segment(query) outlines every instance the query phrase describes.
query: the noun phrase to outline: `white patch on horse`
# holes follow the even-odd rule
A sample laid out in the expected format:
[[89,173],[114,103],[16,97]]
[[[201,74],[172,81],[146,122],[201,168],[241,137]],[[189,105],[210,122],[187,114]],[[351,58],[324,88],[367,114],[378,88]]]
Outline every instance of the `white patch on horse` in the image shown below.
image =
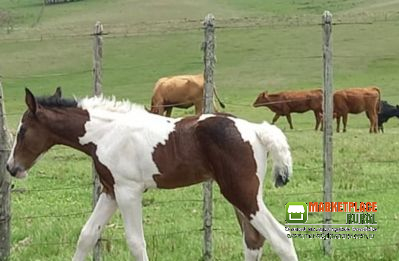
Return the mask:
[[[9,157],[7,161],[7,165],[11,167],[11,168],[15,168],[16,163],[14,157],[14,153],[17,142],[17,137],[18,136],[14,137],[14,141]],[[25,166],[20,166],[18,167],[22,167],[23,171],[18,171],[15,176],[17,178],[21,179],[26,178],[28,174],[26,170],[25,171]],[[22,119],[21,117],[16,133],[18,135],[22,126]]]
[[[13,157],[14,155],[15,147],[17,143],[16,140],[17,142],[17,136],[13,137],[15,138],[14,139],[14,142],[8,159],[7,162],[8,165],[12,165],[16,164],[14,162],[14,157]],[[17,128],[16,135],[19,135],[18,134],[22,126],[22,124],[21,119]]]
[[292,238],[287,238],[290,232],[285,231],[285,228],[274,218],[270,212],[266,207],[263,202],[261,193],[257,195],[259,205],[259,211],[254,214],[251,214],[250,222],[252,226],[262,234],[270,243],[275,252],[278,254],[281,260],[294,261],[298,260],[293,243]]
[[86,134],[79,138],[79,142],[83,145],[91,142],[97,146],[96,153],[100,162],[108,168],[112,174],[116,184],[131,181],[142,183],[145,188],[152,188],[157,186],[151,175],[160,173],[152,159],[152,154],[157,144],[165,144],[171,132],[174,131],[176,120],[149,113],[141,106],[137,106],[126,101],[122,102],[118,102],[114,100],[107,100],[101,97],[94,97],[96,98],[85,99],[79,102],[80,107],[88,111],[90,120],[85,125]]
[[[256,166],[256,174],[259,178],[260,184],[263,184],[267,163],[266,159],[267,155],[264,145],[260,142],[256,133],[256,129],[258,128],[259,124],[254,124],[238,118],[228,117],[235,123],[236,128],[240,132],[241,136],[244,141],[249,143],[253,151],[253,157],[255,158]],[[262,191],[262,187],[259,187],[260,191]]]
[[198,122],[202,121],[208,118],[215,117],[215,115],[213,114],[204,114],[200,115],[200,116],[198,120]]
[[245,260],[247,260],[260,261],[262,256],[263,251],[262,249],[264,248],[256,249],[249,249],[244,242],[244,250]]

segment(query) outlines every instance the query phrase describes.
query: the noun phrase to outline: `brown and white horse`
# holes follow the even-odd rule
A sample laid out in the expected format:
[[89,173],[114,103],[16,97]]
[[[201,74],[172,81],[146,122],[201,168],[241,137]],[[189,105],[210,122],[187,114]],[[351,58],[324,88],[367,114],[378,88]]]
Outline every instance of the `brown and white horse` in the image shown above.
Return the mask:
[[37,98],[26,88],[26,103],[28,110],[23,114],[7,167],[12,176],[23,178],[41,155],[57,143],[72,147],[89,155],[93,160],[103,186],[103,191],[93,212],[81,232],[73,260],[83,260],[94,245],[104,227],[118,207],[123,217],[128,246],[137,260],[148,260],[142,222],[142,193],[151,188],[165,188],[169,189],[191,185],[210,179],[216,180],[224,197],[234,206],[243,233],[245,260],[260,260],[265,239],[269,241],[272,247],[282,260],[298,260],[292,240],[281,224],[274,218],[265,205],[262,198],[262,185],[266,169],[266,160],[268,152],[272,156],[274,165],[273,172],[276,187],[287,183],[292,173],[292,160],[286,138],[280,129],[267,123],[256,124],[225,114],[212,114],[176,119],[167,118],[149,113],[142,107],[126,101],[121,102],[100,97],[87,98],[79,100],[63,99],[59,88],[53,96]]

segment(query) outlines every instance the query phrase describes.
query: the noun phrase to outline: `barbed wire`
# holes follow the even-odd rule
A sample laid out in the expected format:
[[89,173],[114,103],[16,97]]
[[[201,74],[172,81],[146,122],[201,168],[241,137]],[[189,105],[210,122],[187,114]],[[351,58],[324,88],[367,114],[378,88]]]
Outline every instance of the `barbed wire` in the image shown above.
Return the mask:
[[[203,233],[203,228],[194,228],[190,229],[170,232],[158,233],[160,232],[152,233],[146,233],[145,236],[148,240],[155,237],[160,238],[186,234],[199,233]],[[383,244],[372,244],[353,246],[344,246],[334,247],[334,251],[344,251],[356,249],[379,248],[399,247],[399,243],[385,243]],[[234,229],[216,228],[212,228],[212,232],[218,232],[222,234],[227,235],[233,236],[239,238],[243,237],[239,229]],[[28,246],[34,246],[57,245],[76,245],[76,241],[64,241],[62,242],[30,242]],[[99,240],[105,243],[109,242],[120,241],[125,242],[127,238],[123,237],[112,237],[103,236]],[[310,248],[308,249],[296,249],[296,252],[320,252],[320,249]]]
[[[312,88],[307,90],[289,91],[285,91],[277,93],[272,93],[268,94],[266,99],[270,99],[272,101],[268,101],[256,103],[257,106],[265,106],[277,104],[282,104],[307,101],[321,99],[323,97],[318,97],[296,98],[292,98],[288,99],[282,98],[275,100],[279,96],[289,95],[292,93],[299,93],[299,95],[307,96],[309,91],[312,91]],[[201,97],[188,102],[182,102],[163,104],[151,105],[152,107],[157,108],[178,107],[184,105],[191,105],[195,103],[203,100],[203,97]],[[253,107],[252,104],[245,104],[233,102],[229,102],[221,101],[227,105],[246,106]],[[22,113],[6,113],[0,115],[0,116],[15,115],[22,115]],[[368,98],[369,97],[376,97],[376,95],[365,93],[367,94],[362,94],[362,97]],[[347,93],[346,96],[353,97],[360,97],[358,95]],[[335,91],[341,91],[350,90],[350,87],[345,89],[338,89]],[[313,109],[309,108],[309,111]],[[294,111],[291,113],[295,113]],[[392,96],[395,97],[397,96]]]
[[[103,35],[111,38],[119,37],[126,38],[141,35],[166,34],[171,33],[192,31],[199,30],[204,30],[201,24],[202,20],[188,19],[176,20],[150,23],[142,22],[134,24],[104,24],[112,29]],[[217,20],[220,25],[216,25],[215,28],[220,29],[244,29],[268,27],[274,28],[287,27],[311,27],[316,26],[320,27],[322,24],[314,21],[319,20],[320,16],[314,16],[312,22],[308,22],[310,17],[288,17],[278,18],[277,21],[273,21],[269,18],[265,19],[259,19],[259,17],[245,18],[241,18],[219,19]],[[36,38],[31,37],[27,38],[3,38],[0,42],[13,41],[41,41],[47,39],[64,39],[90,37],[93,34],[81,32],[81,27],[75,26],[67,27],[48,27],[53,31],[44,32],[42,27],[40,32],[35,29],[29,28],[33,35],[40,36]],[[333,26],[360,25],[370,25],[384,23],[392,23],[398,21],[397,16],[388,20],[386,15],[383,19],[372,18],[368,21],[353,21],[353,20],[333,22]],[[14,27],[12,31],[23,33],[25,28]],[[66,33],[63,31],[78,31],[78,33]],[[63,32],[63,34],[57,34],[52,32]]]
[[[177,200],[157,201],[149,200],[148,203],[145,199],[143,202],[143,207],[147,208],[147,207],[178,203],[178,204],[185,203],[202,203],[204,199],[175,199]],[[31,216],[17,217],[12,218],[18,220],[23,219],[52,218],[74,217],[81,215],[85,215],[93,211],[83,211],[85,212],[80,212],[60,214],[51,214]],[[361,189],[339,190],[335,190],[331,193],[336,194],[354,193],[367,192],[384,192],[391,191],[395,192],[399,190],[397,187],[385,187],[381,188],[373,188],[371,189],[367,188]],[[321,194],[323,193],[322,189],[317,191],[309,191],[289,193],[283,193],[283,196],[293,196],[304,195]],[[224,203],[228,201],[224,198],[220,197],[216,197],[212,199],[215,202],[223,201]],[[279,197],[281,197],[281,191],[274,191],[268,190],[266,194],[279,194]],[[47,191],[45,190],[36,190],[39,191]],[[62,191],[62,188],[57,189]]]
[[8,76],[4,76],[1,78],[6,79],[20,79],[39,78],[47,78],[64,76],[68,76],[81,74],[88,73],[92,73],[92,72],[91,68],[90,70],[86,69],[88,70],[82,70],[65,73],[53,73],[49,74],[31,75],[24,75]]
[[85,211],[72,213],[64,214],[53,214],[29,216],[17,217],[13,217],[13,220],[32,219],[45,218],[64,218],[68,217],[69,218],[74,217],[87,215],[92,213],[92,209],[91,211]]
[[[66,73],[62,72],[46,74],[32,75],[2,75],[3,79],[18,79],[41,78],[47,78],[69,76],[74,75],[78,75],[88,73],[92,73],[92,69],[83,69]],[[305,56],[272,56],[266,57],[259,59],[250,59],[250,61],[269,61],[293,59],[322,59],[322,55],[312,55],[308,56],[304,55]],[[399,55],[399,54],[370,55],[342,55],[332,54],[333,59],[334,58],[350,59],[357,58],[373,58],[392,59],[396,59]],[[142,64],[138,65],[122,67],[104,67],[102,71],[126,70],[153,68],[155,64]],[[203,63],[200,61],[195,62],[187,62],[184,64],[190,65],[195,64],[199,65]],[[157,63],[157,66],[165,66],[176,65],[173,63],[165,63],[161,64]]]
[[[82,189],[86,189],[94,184],[91,182],[86,184],[74,186],[53,188],[45,189],[36,189],[14,188],[10,192],[20,192],[22,193],[39,192],[60,191],[65,190]],[[340,190],[340,189],[332,191],[332,193],[337,194],[351,193],[370,192],[379,192],[396,191],[399,189],[396,187],[383,187],[379,188],[372,188],[350,189]],[[183,202],[202,202],[202,199],[175,199],[177,200],[157,201],[152,201],[146,205],[162,205]],[[282,193],[286,196],[313,194],[319,194],[323,193],[323,190],[317,190],[315,191],[303,191],[288,193]],[[281,194],[281,191],[275,190],[268,190],[266,194]],[[224,200],[224,198],[215,198],[216,201],[220,200]]]
[[10,192],[19,193],[17,192],[22,193],[41,192],[45,192],[56,191],[69,190],[82,189],[86,189],[90,186],[94,186],[94,182],[90,182],[90,183],[72,186],[66,187],[61,187],[42,189],[35,189],[17,188],[13,188]]

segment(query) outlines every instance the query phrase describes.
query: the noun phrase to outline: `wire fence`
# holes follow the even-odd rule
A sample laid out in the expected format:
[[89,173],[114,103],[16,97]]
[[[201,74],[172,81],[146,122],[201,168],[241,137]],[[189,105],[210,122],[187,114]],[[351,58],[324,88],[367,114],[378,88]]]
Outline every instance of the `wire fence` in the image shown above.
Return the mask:
[[[88,216],[92,212],[89,208],[87,211],[83,211],[71,213],[53,213],[38,215],[15,217],[12,218],[17,222],[20,220],[45,219],[73,219],[77,218],[81,219]],[[144,202],[144,209],[158,206],[167,207],[171,207],[175,204],[180,206],[184,203],[190,203],[191,208],[193,204],[198,204],[198,206],[202,203],[202,199],[180,199],[178,200],[168,200],[152,201],[149,203]],[[147,239],[154,237],[158,239],[163,237],[167,238],[178,235],[191,235],[195,233],[199,234],[203,233],[203,228],[199,227],[194,227],[187,229],[179,229],[169,232],[146,234]],[[388,191],[393,194],[397,192],[398,188],[396,187],[381,187],[379,188],[369,189],[345,190],[334,190],[333,194],[352,193],[382,193],[386,194]],[[345,251],[351,249],[358,249],[398,247],[398,243],[389,243],[377,244],[373,242],[372,244],[365,244],[358,246],[353,246],[349,247],[341,246],[334,248],[334,251]],[[42,189],[32,189],[26,190],[22,193],[48,192],[75,189],[91,189],[92,183],[80,186],[72,187],[65,187]],[[241,238],[241,234],[238,229],[224,228],[215,226],[217,227],[213,227],[213,231],[218,234],[233,236],[237,238]],[[29,242],[30,247],[40,246],[63,245],[76,245],[75,241],[60,242],[45,241],[41,242]],[[284,196],[299,196],[317,194],[322,196],[323,190],[310,191],[306,191],[291,193],[284,193]],[[108,235],[101,239],[104,242],[112,242],[119,241],[124,242],[125,238],[120,235],[116,237]],[[389,218],[378,218],[378,225],[383,227],[389,222],[397,222]],[[281,192],[277,191],[267,191],[268,196],[281,197]],[[213,199],[214,203],[226,200],[219,195]],[[296,252],[309,252],[309,250],[319,252],[321,249],[301,249]],[[190,211],[192,209],[183,209],[181,211],[182,213]],[[225,217],[214,215],[215,219]],[[122,233],[123,227],[119,227],[120,233]],[[14,188],[13,193],[18,193]],[[382,162],[373,162],[376,163],[385,163],[384,161]],[[364,162],[358,162],[358,164],[362,164]]]
[[[116,23],[112,24],[104,24],[108,30],[105,34],[108,38],[123,37],[132,37],[140,35],[163,34],[192,31],[198,31],[203,29],[201,19],[185,19],[181,19],[162,21],[153,21],[149,22],[145,21],[127,24]],[[218,25],[214,27],[219,30],[244,29],[252,29],[268,27],[274,28],[301,27],[320,27],[320,17],[316,15],[290,16],[273,16],[272,16],[218,19]],[[9,37],[5,36],[0,42],[27,41],[41,41],[47,39],[91,38],[92,34],[83,29],[79,26],[70,25],[66,26],[53,26],[46,28],[36,27],[37,21],[29,28],[24,28],[7,24]],[[333,22],[333,26],[371,25],[381,23],[394,23],[398,21],[399,15],[395,12],[376,12],[365,15],[339,15],[334,19],[339,22]],[[38,16],[39,21],[43,11],[42,7]],[[16,33],[23,36],[19,38],[14,38]]]
[[[153,23],[143,23],[132,26],[137,28],[133,31],[127,29],[132,25],[109,25],[109,31],[104,38],[129,37],[140,35],[172,33],[203,30],[199,25],[200,20],[187,20],[184,29],[172,23],[157,24],[157,28],[149,32],[148,28],[152,27]],[[215,28],[223,30],[240,29],[255,29],[265,27],[321,26],[315,19],[305,22],[305,18],[289,19],[283,22],[272,22],[268,19],[251,19],[245,19],[220,21],[220,25]],[[47,39],[68,39],[75,37],[90,39],[93,35],[79,32],[72,32],[77,29],[73,27],[63,27],[64,31],[73,31],[69,34],[52,34],[48,32],[39,32],[32,38],[11,38],[1,39],[0,42],[35,41],[41,41]],[[36,193],[55,192],[62,192],[74,190],[80,190],[84,193],[91,193],[92,183],[84,183],[74,186],[43,188],[12,188],[12,194],[21,194],[27,197],[32,196]],[[12,216],[15,221],[37,219],[72,219],[86,217],[92,212],[90,207],[86,210],[69,213],[52,213],[37,215]],[[91,75],[92,70],[78,70],[66,73],[57,73],[33,75],[3,75],[2,78],[6,80],[47,79],[55,77],[73,76],[85,74]],[[371,187],[359,189],[334,189],[332,193],[339,195],[348,193],[355,194],[373,193],[373,195],[384,193],[394,194],[398,192],[398,187],[385,185],[380,187]],[[359,25],[372,25],[378,23],[390,23],[397,22],[399,17],[393,16],[373,17],[368,21],[351,21],[334,23],[334,26]],[[144,208],[159,206],[169,207],[175,204],[182,205],[183,203],[202,204],[202,199],[186,199],[162,200],[156,200],[149,202],[143,201]],[[159,237],[167,238],[177,234],[188,235],[203,233],[203,227],[193,227],[183,230],[177,229],[171,232],[146,234],[146,238]],[[381,248],[385,249],[390,247],[398,249],[398,243],[385,243],[379,244],[366,244],[348,247],[342,246],[336,247],[333,251],[347,251],[355,249]],[[285,197],[322,195],[323,191],[319,189],[283,193]],[[56,242],[30,242],[29,246],[71,245],[75,245],[76,241]],[[150,68],[155,64],[148,64],[129,67],[105,67],[103,71],[130,70],[140,68]],[[241,237],[239,230],[213,227],[214,232],[237,237]],[[270,60],[281,59],[322,59],[322,55],[308,56],[286,57],[277,55],[269,58]],[[294,172],[322,172],[322,161],[318,167],[294,167]],[[397,164],[398,159],[367,161],[367,164]],[[357,165],[363,165],[365,161],[349,161],[336,163],[340,166],[353,167]],[[371,56],[341,55],[333,55],[334,58],[345,59],[369,58]],[[125,241],[124,237],[119,235],[115,237],[106,236],[101,240],[104,242]],[[247,104],[235,102],[223,102],[229,106],[235,106],[248,108],[252,104]],[[266,192],[268,196],[277,198],[281,197],[281,191],[272,190]],[[312,248],[302,249],[296,250],[301,253],[314,252],[319,252],[322,250]],[[397,54],[389,54],[374,57],[384,59],[397,58]],[[378,226],[383,226],[388,222],[393,222],[388,218],[380,218]],[[265,105],[289,102],[285,99],[260,104]],[[4,115],[8,117],[20,116],[22,112],[11,112]],[[220,196],[213,199],[214,203],[225,200]],[[57,147],[53,150],[71,150],[65,147]],[[163,66],[171,66],[175,63],[164,63]],[[394,98],[399,96],[392,95],[384,98]],[[180,103],[166,105],[171,106],[180,105]],[[181,210],[189,212],[191,209]],[[301,102],[309,99],[300,99]],[[19,28],[13,29],[20,32]],[[168,28],[165,33],[164,27]],[[148,100],[142,102],[149,102],[150,96]],[[393,241],[397,239],[392,236]]]

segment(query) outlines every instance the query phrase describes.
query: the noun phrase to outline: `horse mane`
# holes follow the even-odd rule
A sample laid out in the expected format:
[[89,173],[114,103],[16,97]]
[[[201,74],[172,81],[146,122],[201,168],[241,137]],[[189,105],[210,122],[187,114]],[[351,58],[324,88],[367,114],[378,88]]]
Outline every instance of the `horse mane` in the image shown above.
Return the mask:
[[133,103],[127,100],[117,101],[115,97],[110,98],[106,98],[101,95],[101,96],[90,97],[90,98],[87,97],[83,99],[78,102],[78,106],[84,109],[95,109],[104,110],[110,112],[122,113],[137,112],[147,112],[144,108],[144,106]]
[[75,98],[63,98],[56,96],[46,96],[36,97],[36,102],[44,107],[51,108],[56,108],[79,107],[83,109],[93,109],[105,111],[110,112],[122,113],[137,112],[146,112],[144,106],[133,103],[127,100],[117,101],[115,97],[110,98],[106,98],[102,96],[88,97],[79,100]]
[[41,97],[36,97],[36,102],[42,106],[45,107],[49,107],[53,108],[54,107],[77,107],[78,103],[77,103],[76,99],[70,99],[62,98],[55,96],[43,96]]

